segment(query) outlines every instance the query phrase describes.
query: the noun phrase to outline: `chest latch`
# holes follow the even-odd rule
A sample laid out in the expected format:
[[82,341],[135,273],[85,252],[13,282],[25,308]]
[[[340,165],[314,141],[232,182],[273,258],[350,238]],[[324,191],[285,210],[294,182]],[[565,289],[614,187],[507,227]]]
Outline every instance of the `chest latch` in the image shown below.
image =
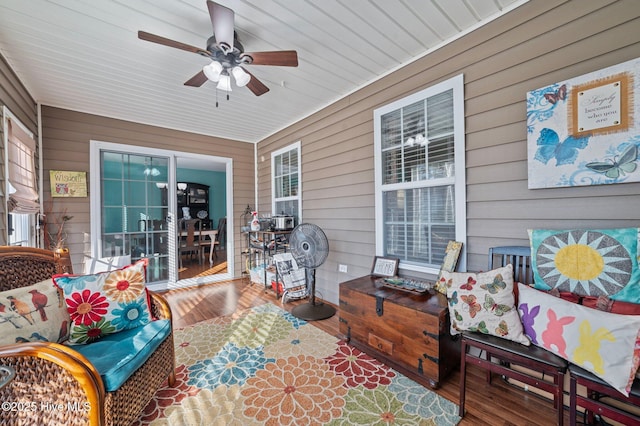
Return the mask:
[[384,297],[376,295],[376,312],[378,316],[382,316],[384,312],[383,307]]

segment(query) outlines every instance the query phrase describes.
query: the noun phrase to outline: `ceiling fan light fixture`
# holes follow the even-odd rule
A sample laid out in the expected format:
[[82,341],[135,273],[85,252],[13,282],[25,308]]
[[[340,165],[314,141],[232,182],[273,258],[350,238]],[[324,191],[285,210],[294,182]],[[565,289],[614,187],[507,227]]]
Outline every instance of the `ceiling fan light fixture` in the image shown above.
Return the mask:
[[237,66],[232,69],[231,73],[235,79],[236,84],[238,87],[242,87],[246,86],[249,82],[251,78],[251,76],[240,67],[238,66]]
[[232,74],[238,87],[246,87],[256,96],[261,96],[268,92],[269,88],[245,68],[246,65],[257,65],[298,67],[298,56],[295,50],[268,51],[245,53],[244,47],[239,41],[234,27],[235,13],[232,9],[217,3],[213,0],[207,0],[206,2],[214,34],[207,39],[205,49],[194,46],[143,31],[138,31],[138,39],[198,54],[199,56],[208,58],[211,62],[202,67],[200,71],[184,83],[185,86],[194,87],[200,87],[208,81],[219,83],[216,88],[226,91],[227,100],[231,91],[230,78]]
[[205,75],[210,81],[217,82],[220,80],[221,74],[223,70],[223,66],[219,62],[215,61],[211,61],[211,62],[203,67],[203,71]]
[[230,92],[232,91],[231,84],[231,79],[229,75],[227,74],[224,74],[220,75],[219,80],[217,85],[217,89],[225,91]]

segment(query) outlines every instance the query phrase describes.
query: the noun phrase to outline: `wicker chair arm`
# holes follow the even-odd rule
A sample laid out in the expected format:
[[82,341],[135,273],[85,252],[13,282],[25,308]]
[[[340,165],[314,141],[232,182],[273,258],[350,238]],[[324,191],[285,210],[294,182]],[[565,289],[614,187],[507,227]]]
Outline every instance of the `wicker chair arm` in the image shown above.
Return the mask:
[[158,319],[165,319],[172,320],[172,315],[171,310],[169,305],[165,298],[159,294],[152,291],[149,291],[151,306],[152,315]]
[[[0,364],[11,366],[15,371],[15,379],[0,391],[3,401],[22,397],[24,401],[33,402],[36,411],[45,404],[59,404],[66,409],[71,406],[87,413],[89,424],[94,425],[100,425],[104,423],[103,415],[100,408],[104,405],[105,397],[104,386],[100,376],[96,369],[85,357],[69,347],[57,343],[41,342],[29,342],[0,346]],[[75,414],[79,417],[83,417],[80,412]]]

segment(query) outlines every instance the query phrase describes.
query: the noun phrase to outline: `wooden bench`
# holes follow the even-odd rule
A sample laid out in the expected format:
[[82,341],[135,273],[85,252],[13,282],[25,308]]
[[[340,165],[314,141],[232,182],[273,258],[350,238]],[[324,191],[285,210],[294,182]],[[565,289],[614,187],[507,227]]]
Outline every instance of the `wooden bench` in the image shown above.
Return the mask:
[[[510,378],[551,393],[553,395],[554,407],[557,411],[557,425],[563,425],[563,409],[564,379],[568,366],[568,362],[562,358],[546,350],[533,345],[529,346],[485,334],[484,333],[462,332],[461,343],[460,387],[459,416],[463,417],[464,413],[466,382],[466,364],[471,363],[487,370],[487,382],[491,382],[492,373],[496,373],[506,378]],[[490,248],[488,270],[511,263],[514,271],[514,282],[521,282],[525,284],[532,282],[532,276],[529,247],[508,246]],[[542,374],[543,379],[526,371],[512,368],[514,366],[519,366]],[[496,258],[501,262],[495,262]]]
[[[636,407],[640,407],[640,380],[636,379],[633,384],[628,397],[615,390],[604,381],[591,373],[571,363],[569,367],[570,375],[570,426],[577,425],[578,406],[584,408],[585,424],[596,424],[595,415],[603,416],[626,425],[640,425],[640,414],[629,411],[621,404],[629,404]],[[586,396],[578,393],[578,384],[586,387]]]

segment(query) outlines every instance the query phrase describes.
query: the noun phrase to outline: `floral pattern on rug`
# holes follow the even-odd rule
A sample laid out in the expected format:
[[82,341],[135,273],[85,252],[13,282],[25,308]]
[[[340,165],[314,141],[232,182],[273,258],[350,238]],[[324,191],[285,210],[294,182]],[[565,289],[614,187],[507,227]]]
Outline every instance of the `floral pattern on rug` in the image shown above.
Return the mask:
[[199,360],[211,358],[216,355],[221,348],[229,341],[229,327],[232,322],[228,317],[217,318],[217,319],[196,324],[194,326],[175,331],[174,335],[175,355],[176,365],[190,365]]
[[297,425],[304,419],[308,425],[322,425],[341,415],[344,402],[344,397],[347,392],[343,378],[335,374],[323,360],[310,356],[300,355],[283,359],[279,359],[274,363],[267,364],[264,370],[258,371],[255,377],[249,379],[241,394],[246,397],[244,414],[248,417],[253,418],[262,424],[271,425]]
[[314,356],[321,358],[325,358],[335,354],[338,346],[336,338],[315,327],[305,327],[301,328],[293,328],[285,338],[271,343],[266,346],[264,351],[266,356],[276,358],[283,358],[305,354],[314,354]]
[[230,326],[231,330],[229,341],[235,343],[239,346],[248,346],[256,348],[263,345],[268,342],[285,338],[292,328],[292,324],[281,315],[276,312],[271,313],[255,313],[251,315],[247,315],[237,320]]
[[199,388],[208,389],[213,389],[220,385],[225,385],[229,386],[235,384],[242,385],[259,370],[263,369],[268,362],[274,362],[276,359],[266,359],[262,350],[249,347],[238,347],[233,343],[229,343],[223,347],[219,353],[215,355],[213,359],[206,359],[198,361],[193,365],[188,367],[190,378],[188,384]]
[[159,426],[238,425],[427,425],[452,426],[459,422],[457,405],[409,379],[373,358],[272,304],[266,304],[225,317],[221,317],[174,331],[177,369],[175,386],[160,389],[135,424]]
[[395,394],[396,398],[404,404],[404,409],[411,414],[416,414],[421,417],[437,416],[438,420],[435,424],[454,424],[459,421],[458,412],[458,408],[455,404],[452,412],[452,402],[440,397],[434,392],[425,393],[422,386],[402,375],[398,375],[392,382],[388,388],[391,392]]
[[395,372],[385,365],[355,348],[341,341],[335,353],[325,360],[333,370],[347,378],[346,386],[353,387],[361,385],[368,389],[373,389],[380,385],[389,385],[392,378],[396,376]]
[[184,399],[180,405],[176,405],[169,407],[165,410],[165,417],[152,422],[151,425],[156,426],[174,426],[178,425],[183,426],[245,426],[250,424],[250,420],[243,417],[239,411],[242,409],[242,403],[240,399],[240,387],[237,385],[230,386],[222,385],[213,390],[205,389],[195,395]]
[[340,418],[334,420],[326,424],[333,425],[426,425],[433,425],[438,424],[430,417],[424,418],[415,414],[411,414],[405,411],[403,403],[397,399],[388,387],[381,387],[374,389],[369,389],[362,387],[351,388],[345,398],[345,414]]
[[145,409],[143,417],[141,417],[141,424],[149,424],[155,420],[165,416],[165,408],[172,406],[180,406],[180,403],[186,398],[197,395],[200,391],[200,389],[190,386],[186,383],[188,379],[188,370],[186,365],[181,365],[176,368],[176,381],[174,387],[164,387],[158,391],[150,403]]

